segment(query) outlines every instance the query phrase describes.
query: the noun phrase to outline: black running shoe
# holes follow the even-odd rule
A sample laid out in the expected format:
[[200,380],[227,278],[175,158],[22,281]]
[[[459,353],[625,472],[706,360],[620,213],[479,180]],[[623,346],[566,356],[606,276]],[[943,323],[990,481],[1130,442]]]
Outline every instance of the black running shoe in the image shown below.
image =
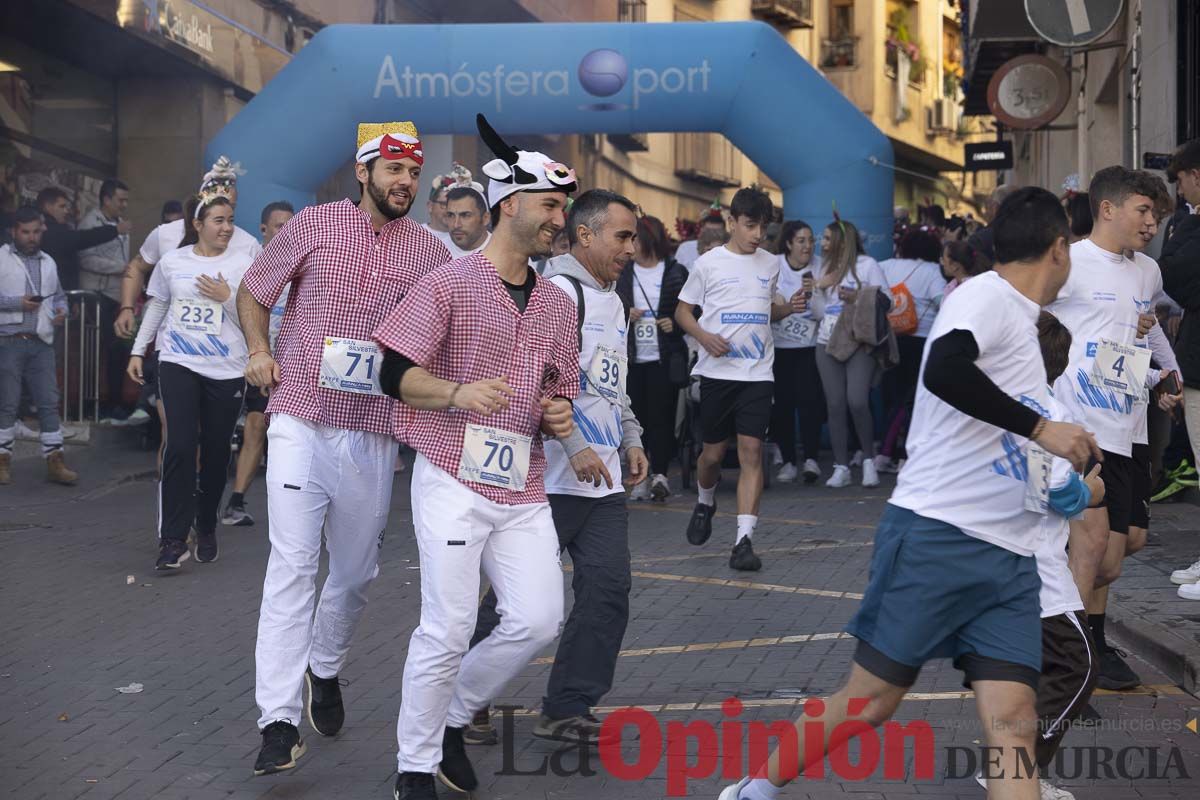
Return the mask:
[[1107,690],[1124,690],[1133,688],[1141,684],[1140,678],[1129,666],[1124,660],[1125,652],[1113,647],[1108,647],[1100,653],[1100,664],[1098,686]]
[[438,779],[451,790],[462,793],[470,792],[477,788],[478,782],[472,765],[466,754],[463,737],[465,728],[445,727],[442,746],[442,757],[437,774]]
[[694,509],[687,528],[687,541],[696,546],[702,545],[710,538],[712,531],[712,519],[716,512],[715,500],[713,506],[697,503]]
[[294,768],[298,759],[305,753],[306,748],[295,726],[285,719],[271,723],[262,730],[263,743],[254,766],[254,775],[258,776],[270,774]]
[[234,504],[231,499],[227,504],[222,514],[221,521],[223,525],[230,526],[253,526],[255,522],[252,516],[247,512],[243,503]]
[[160,554],[157,560],[155,569],[161,571],[179,569],[183,563],[191,556],[186,541],[175,539],[162,539],[160,546]]
[[427,773],[407,772],[402,772],[398,776],[394,791],[394,800],[437,800],[437,793],[433,775]]
[[328,679],[317,677],[309,667],[305,673],[306,699],[305,710],[311,725],[316,732],[324,736],[333,736],[339,732],[343,725],[345,716],[343,702],[340,690],[340,682],[337,676]]
[[757,571],[761,569],[762,564],[761,560],[753,551],[751,540],[749,536],[743,536],[733,549],[729,561],[729,566],[733,569],[743,571]]
[[196,545],[195,556],[198,563],[210,563],[215,562],[218,558],[219,552],[216,532],[214,527],[213,531],[207,532],[196,529],[195,533]]
[[498,744],[499,738],[495,728],[490,719],[490,713],[488,708],[484,708],[475,714],[471,722],[464,731],[463,738],[465,745],[480,745],[489,746]]

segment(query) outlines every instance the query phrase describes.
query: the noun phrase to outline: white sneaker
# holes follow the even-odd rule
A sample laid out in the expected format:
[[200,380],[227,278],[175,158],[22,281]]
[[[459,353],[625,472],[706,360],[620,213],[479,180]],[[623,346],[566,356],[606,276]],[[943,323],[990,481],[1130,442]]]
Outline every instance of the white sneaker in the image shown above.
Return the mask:
[[878,487],[880,484],[875,462],[872,460],[865,460],[862,466],[863,475],[862,486],[866,488],[871,488]]
[[661,502],[666,500],[671,495],[669,482],[668,478],[662,474],[655,474],[651,476],[649,492],[651,499]]
[[777,467],[784,464],[782,453],[777,443],[769,443],[768,446],[770,453],[771,465]]
[[864,461],[864,454],[862,450],[855,451],[848,465],[852,468],[857,468],[861,467]]
[[821,471],[819,465],[815,459],[807,459],[804,463],[802,471],[805,482],[811,484],[819,480],[821,476]]
[[1177,592],[1179,598],[1191,600],[1200,600],[1200,583],[1180,585]]
[[1070,792],[1054,785],[1043,779],[1039,779],[1040,800],[1075,800],[1075,796]]
[[898,473],[899,467],[893,459],[887,456],[881,455],[877,455],[874,459],[874,465],[878,473],[885,474],[893,474]]
[[18,419],[14,425],[15,431],[15,437],[18,440],[33,441],[39,441],[39,432],[32,429],[25,424],[22,420]]
[[651,498],[650,489],[650,479],[645,479],[634,487],[631,491],[629,496],[631,500],[640,501],[647,500]]
[[1174,571],[1170,577],[1171,582],[1179,585],[1192,584],[1200,582],[1200,560],[1198,560],[1190,566],[1184,569]]
[[135,426],[147,423],[151,418],[148,412],[141,408],[137,408],[130,414],[124,422],[125,426]]
[[738,800],[740,791],[752,780],[747,776],[736,783],[723,789],[718,797],[718,800]]
[[832,476],[825,484],[827,488],[843,488],[849,486],[852,481],[851,472],[849,467],[844,465],[835,465]]
[[798,476],[798,471],[794,463],[785,463],[780,468],[776,475],[776,481],[783,483],[789,483],[795,481]]

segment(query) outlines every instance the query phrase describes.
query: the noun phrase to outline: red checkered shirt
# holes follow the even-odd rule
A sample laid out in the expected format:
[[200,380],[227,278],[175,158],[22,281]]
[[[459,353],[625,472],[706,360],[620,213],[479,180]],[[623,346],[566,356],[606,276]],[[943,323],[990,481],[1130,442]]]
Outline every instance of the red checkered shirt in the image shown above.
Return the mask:
[[420,279],[451,258],[445,246],[416,221],[406,218],[390,221],[376,234],[369,215],[349,200],[303,208],[280,230],[246,272],[243,281],[248,291],[265,307],[273,306],[289,281],[292,285],[274,352],[282,374],[281,385],[271,392],[267,412],[292,415],[330,427],[394,435],[396,401],[390,397],[350,393],[318,386],[325,336],[371,340],[375,328]]
[[375,340],[430,372],[435,377],[464,384],[502,376],[516,392],[507,409],[488,416],[462,410],[421,410],[398,404],[397,435],[434,464],[457,478],[467,424],[480,424],[533,438],[524,490],[518,492],[482,483],[463,481],[464,485],[495,503],[514,505],[547,502],[544,486],[545,460],[540,429],[542,419],[541,398],[565,397],[572,400],[578,395],[580,379],[575,301],[548,280],[538,277],[524,313],[520,312],[490,261],[479,253],[449,263],[420,281],[375,333]]

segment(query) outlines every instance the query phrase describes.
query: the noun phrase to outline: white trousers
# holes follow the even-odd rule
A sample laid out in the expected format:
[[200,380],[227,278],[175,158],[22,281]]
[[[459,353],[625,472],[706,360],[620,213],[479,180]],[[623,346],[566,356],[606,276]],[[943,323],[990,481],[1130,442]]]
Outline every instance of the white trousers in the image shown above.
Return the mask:
[[[256,701],[260,711],[259,728],[285,718],[298,726],[301,718],[303,674],[309,665],[318,677],[334,677],[341,672],[355,628],[366,606],[368,585],[378,574],[378,561],[391,500],[394,467],[399,445],[390,436],[328,427],[288,415],[274,414],[268,430],[269,456],[267,472],[270,554],[263,589],[256,649]],[[329,555],[329,571],[314,613],[316,584],[323,534]]]
[[[411,637],[403,675],[402,700],[397,727],[399,771],[434,773],[439,766],[444,727],[464,727],[546,646],[556,638],[563,618],[564,592],[558,541],[548,503],[508,506],[488,501],[418,454],[413,472],[411,496],[415,531],[420,553],[422,603],[420,623]],[[501,622],[490,636],[467,652],[477,619],[481,565],[496,592]]]
[[[1200,460],[1200,390],[1191,388],[1184,388],[1184,417],[1191,446],[1196,460]],[[1198,467],[1193,462],[1192,467]]]

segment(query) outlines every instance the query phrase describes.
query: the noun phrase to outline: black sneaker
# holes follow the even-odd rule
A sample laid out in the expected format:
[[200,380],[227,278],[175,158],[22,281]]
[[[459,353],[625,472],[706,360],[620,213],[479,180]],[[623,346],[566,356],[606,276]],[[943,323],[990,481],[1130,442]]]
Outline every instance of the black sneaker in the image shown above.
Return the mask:
[[[601,744],[603,722],[589,712],[583,715],[560,719],[552,719],[543,713],[533,731],[533,735],[539,738],[572,744],[597,745]],[[608,735],[612,735],[611,730]]]
[[712,531],[712,519],[716,512],[715,500],[713,506],[697,503],[694,509],[687,528],[687,541],[696,546],[702,545],[710,538]]
[[254,775],[258,776],[270,774],[294,768],[298,759],[307,751],[295,725],[284,719],[271,723],[262,730],[263,743],[254,766]]
[[495,727],[491,724],[489,708],[485,708],[475,714],[471,722],[464,731],[463,740],[465,745],[476,745],[489,746],[498,744],[499,740]]
[[478,782],[472,765],[466,754],[463,737],[465,728],[445,727],[442,746],[442,757],[437,774],[438,779],[451,790],[462,793],[468,793],[477,788]]
[[155,569],[161,571],[179,569],[183,563],[191,556],[186,541],[175,539],[163,539],[160,544],[160,554],[157,560]]
[[254,518],[246,510],[243,503],[234,504],[231,499],[227,504],[222,514],[221,521],[223,525],[230,526],[253,526],[255,522]]
[[195,556],[198,563],[210,563],[215,562],[218,558],[219,552],[216,532],[215,528],[210,532],[206,532],[196,529],[195,534],[196,547]]
[[305,685],[307,690],[305,708],[309,722],[315,731],[324,736],[334,736],[343,726],[345,717],[339,679],[335,676],[327,679],[316,676],[308,667],[305,673]]
[[1123,690],[1133,688],[1141,684],[1140,678],[1129,666],[1124,660],[1125,652],[1113,647],[1108,647],[1100,653],[1100,665],[1098,683],[1099,687],[1108,690]]
[[394,791],[394,800],[437,800],[437,793],[433,775],[427,773],[409,772],[402,772],[398,776]]
[[761,569],[762,564],[761,560],[753,551],[750,537],[744,535],[733,549],[729,561],[729,566],[733,569],[743,571],[757,571]]

